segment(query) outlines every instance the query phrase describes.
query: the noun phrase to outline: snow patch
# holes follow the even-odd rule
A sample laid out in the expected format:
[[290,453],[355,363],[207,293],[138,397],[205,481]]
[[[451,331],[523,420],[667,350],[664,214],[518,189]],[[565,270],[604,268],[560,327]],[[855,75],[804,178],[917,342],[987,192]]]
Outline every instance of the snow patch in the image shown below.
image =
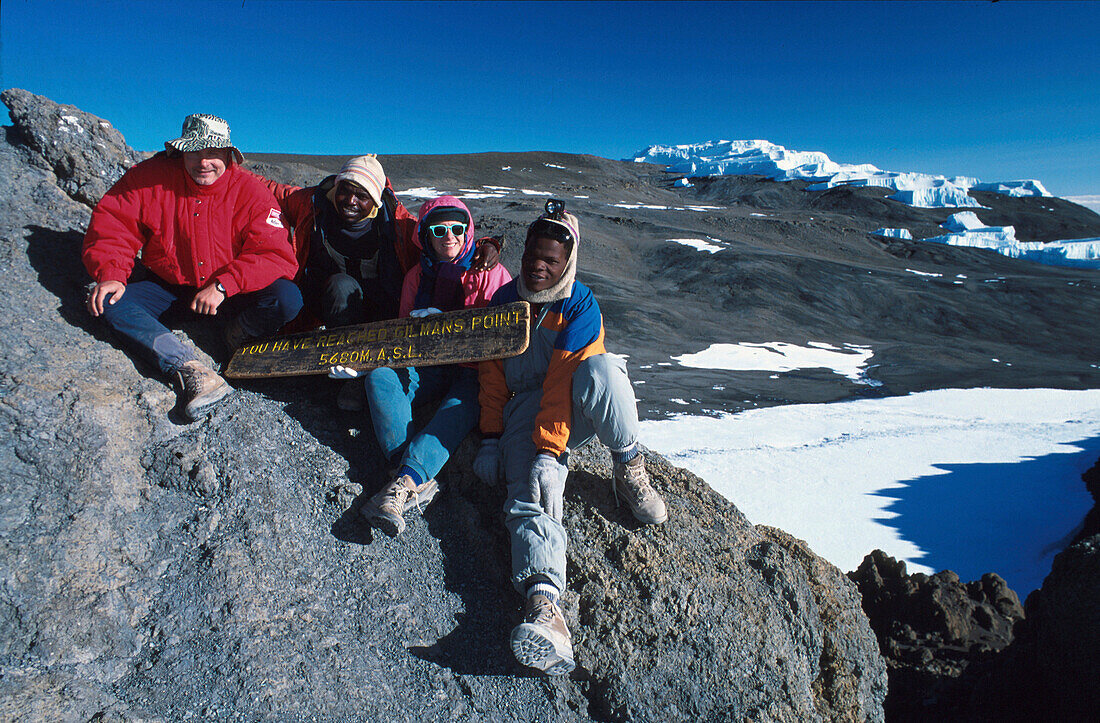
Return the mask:
[[619,203],[614,204],[608,204],[612,207],[621,208],[631,210],[643,209],[658,210],[669,210],[668,206],[659,205],[641,204]]
[[683,238],[681,239],[668,239],[669,242],[676,243],[694,248],[701,251],[706,251],[712,254],[717,252],[723,250],[723,247],[714,244],[707,241],[698,239]]
[[420,198],[434,198],[443,195],[433,187],[415,187],[407,190],[398,192],[399,195]]
[[474,199],[499,198],[503,198],[507,196],[507,193],[495,192],[468,192],[464,193],[456,194],[456,197],[462,199]]
[[772,342],[760,343],[742,342],[738,344],[717,343],[700,352],[671,357],[685,367],[740,371],[774,371],[784,373],[800,369],[827,368],[860,384],[878,385],[865,376],[864,366],[874,353],[868,346],[845,344],[843,349],[820,343],[811,343],[805,347],[783,342]]

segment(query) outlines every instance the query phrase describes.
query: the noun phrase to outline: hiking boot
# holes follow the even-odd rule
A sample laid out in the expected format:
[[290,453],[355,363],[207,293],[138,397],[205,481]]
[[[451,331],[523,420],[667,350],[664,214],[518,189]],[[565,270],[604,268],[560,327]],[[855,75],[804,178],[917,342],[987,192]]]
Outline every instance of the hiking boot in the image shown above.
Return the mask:
[[239,317],[235,316],[225,325],[223,333],[223,338],[230,357],[240,348],[250,342],[258,338],[244,330],[239,321]]
[[536,668],[551,676],[565,675],[571,672],[575,666],[570,634],[559,607],[544,595],[536,593],[528,598],[523,622],[512,630],[511,637],[511,646],[517,660],[523,665]]
[[614,463],[613,488],[617,505],[621,496],[627,503],[636,519],[645,524],[661,524],[667,520],[667,509],[665,503],[651,485],[642,454],[638,454],[627,463]]
[[359,412],[364,410],[366,406],[366,400],[365,381],[362,377],[345,380],[337,396],[336,403],[338,409],[351,412]]
[[395,537],[405,529],[406,525],[402,514],[415,507],[421,511],[432,501],[438,492],[438,482],[434,479],[430,479],[418,487],[410,476],[404,475],[397,478],[371,498],[361,511],[371,525],[391,537]]
[[192,360],[185,363],[176,370],[181,390],[182,401],[186,413],[190,419],[197,420],[200,412],[206,408],[216,403],[233,391],[226,381],[212,369],[197,360]]

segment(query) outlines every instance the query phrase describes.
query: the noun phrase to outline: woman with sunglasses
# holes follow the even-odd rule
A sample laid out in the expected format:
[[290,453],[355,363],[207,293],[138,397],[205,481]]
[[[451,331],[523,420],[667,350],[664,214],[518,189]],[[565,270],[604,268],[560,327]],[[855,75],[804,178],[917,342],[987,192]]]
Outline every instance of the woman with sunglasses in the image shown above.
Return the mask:
[[[462,439],[476,426],[479,414],[478,396],[479,386],[476,366],[448,365],[406,369],[377,368],[368,373],[364,384],[378,443],[394,471],[387,485],[360,509],[371,525],[393,538],[405,528],[403,513],[415,506],[421,509],[439,492],[436,477]],[[495,291],[512,279],[509,272],[499,264],[488,270],[477,270],[471,267],[475,249],[473,220],[467,207],[454,196],[441,196],[422,205],[416,231],[422,250],[420,262],[405,275],[400,302],[400,316],[425,316],[442,311],[487,306]],[[431,398],[441,398],[437,411],[423,429],[413,434],[412,404]]]

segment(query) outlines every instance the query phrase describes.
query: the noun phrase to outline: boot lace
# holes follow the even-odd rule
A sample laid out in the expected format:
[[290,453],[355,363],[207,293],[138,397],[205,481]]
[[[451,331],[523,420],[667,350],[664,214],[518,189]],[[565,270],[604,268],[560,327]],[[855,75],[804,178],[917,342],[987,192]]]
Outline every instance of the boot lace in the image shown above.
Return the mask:
[[183,367],[178,372],[182,386],[187,394],[191,396],[195,396],[202,390],[203,384],[203,375],[201,371],[190,367]]
[[554,605],[547,597],[540,596],[536,599],[532,597],[532,608],[528,613],[524,622],[547,625],[552,622],[554,618]]
[[[621,466],[623,473],[621,478],[624,488],[625,495],[638,502],[644,502],[656,497],[656,493],[648,482],[647,475],[644,464],[634,465],[626,463]],[[620,480],[618,475],[613,475],[612,485],[616,506],[620,505],[617,482]],[[628,499],[628,503],[632,501]]]

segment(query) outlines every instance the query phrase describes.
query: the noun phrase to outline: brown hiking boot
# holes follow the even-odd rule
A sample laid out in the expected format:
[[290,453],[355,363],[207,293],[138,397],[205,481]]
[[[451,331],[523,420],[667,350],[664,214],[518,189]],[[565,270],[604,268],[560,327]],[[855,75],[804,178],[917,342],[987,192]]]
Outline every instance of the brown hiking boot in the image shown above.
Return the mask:
[[398,477],[376,494],[361,508],[361,512],[371,525],[391,537],[395,537],[405,529],[406,525],[402,514],[415,507],[422,511],[434,498],[438,492],[438,483],[434,478],[417,487],[410,476],[403,475]]
[[185,363],[176,370],[180,383],[182,401],[186,414],[193,420],[197,420],[198,416],[202,410],[216,403],[233,391],[226,381],[213,370],[197,360],[192,360]]
[[665,503],[651,485],[642,454],[639,454],[626,463],[614,463],[613,490],[618,505],[620,496],[625,500],[637,520],[646,524],[661,524],[667,520],[667,509]]
[[536,668],[552,676],[569,674],[575,667],[570,634],[559,607],[546,596],[536,593],[528,598],[523,622],[512,630],[511,637],[511,646],[517,660],[523,665]]

